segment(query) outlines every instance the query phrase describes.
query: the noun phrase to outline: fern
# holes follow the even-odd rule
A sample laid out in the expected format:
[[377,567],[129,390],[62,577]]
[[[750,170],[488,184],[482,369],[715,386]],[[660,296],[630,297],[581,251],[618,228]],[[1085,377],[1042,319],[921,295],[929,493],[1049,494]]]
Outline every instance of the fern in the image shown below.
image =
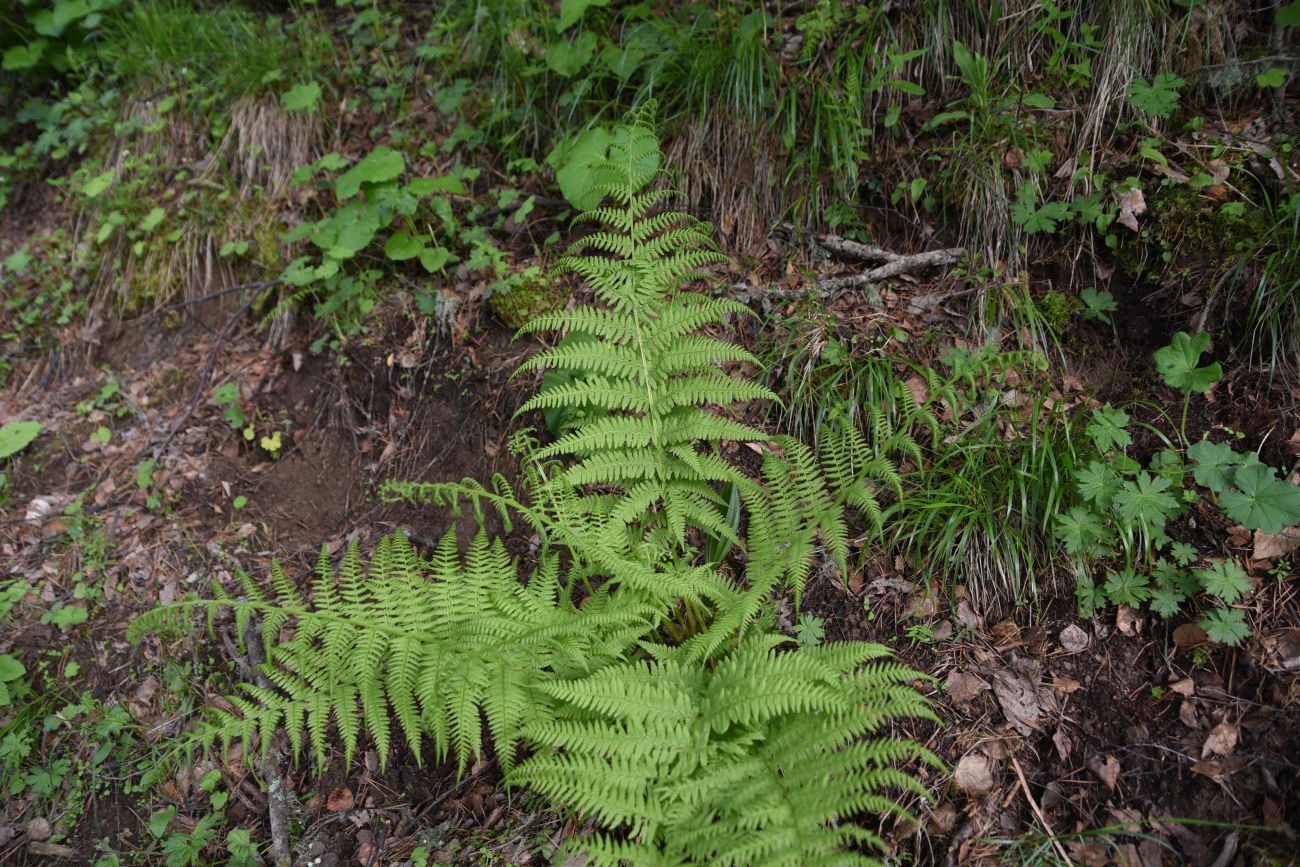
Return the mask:
[[[483,751],[482,712],[503,765],[508,768],[524,721],[547,715],[547,702],[534,687],[545,679],[588,671],[621,657],[647,628],[646,612],[628,604],[613,605],[600,593],[579,610],[561,584],[557,557],[544,557],[525,585],[518,580],[517,566],[498,542],[479,532],[461,557],[454,532],[446,535],[430,559],[419,557],[402,534],[383,539],[366,571],[354,542],[335,571],[323,553],[309,602],[298,597],[276,563],[271,569],[281,596],[274,603],[248,585],[249,599],[186,603],[207,608],[232,607],[240,624],[260,615],[268,652],[263,671],[272,688],[244,685],[244,695],[228,698],[239,713],[217,711],[205,735],[207,743],[241,741],[249,754],[256,739],[267,750],[276,727],[283,726],[296,756],[308,747],[318,762],[325,763],[331,722],[336,726],[347,762],[355,752],[362,725],[385,761],[392,739],[390,717],[418,761],[422,743],[431,741],[438,761],[451,754],[462,768]],[[131,638],[157,626],[164,609],[133,622]],[[283,625],[293,625],[293,637],[286,641],[275,640]]]
[[[479,529],[464,549],[451,533],[425,558],[401,534],[383,539],[367,565],[353,543],[335,568],[324,550],[307,596],[273,562],[267,590],[240,574],[238,595],[181,603],[141,617],[130,629],[132,639],[187,611],[232,612],[241,642],[255,627],[266,659],[257,684],[248,684],[194,736],[204,746],[242,742],[246,756],[266,751],[282,728],[294,753],[324,762],[336,742],[349,762],[366,736],[384,761],[399,739],[419,758],[424,745],[463,768],[492,747],[512,785],[532,786],[566,809],[595,816],[601,829],[571,844],[597,864],[807,864],[876,863],[858,852],[885,844],[849,818],[864,812],[901,812],[888,792],[924,790],[896,764],[937,759],[920,746],[880,735],[890,719],[934,716],[911,683],[917,676],[872,644],[787,648],[769,624],[773,591],[788,585],[797,604],[819,559],[847,569],[849,510],[860,512],[880,531],[882,491],[900,491],[898,460],[919,460],[918,430],[937,438],[937,386],[923,404],[900,391],[888,412],[866,409],[867,433],[847,418],[826,427],[815,450],[792,438],[771,438],[734,418],[737,404],[774,398],[766,388],[726,372],[722,365],[755,361],[747,352],[706,333],[747,308],[678,290],[719,259],[704,223],[663,208],[673,193],[649,188],[660,160],[647,115],[642,113],[611,146],[609,158],[592,170],[611,202],[584,215],[607,227],[581,240],[559,266],[585,279],[600,305],[544,314],[524,329],[568,334],[520,369],[561,371],[521,411],[581,408],[577,423],[546,445],[524,430],[511,441],[522,471],[518,480],[385,484],[384,496],[473,515]],[[535,563],[524,569],[484,527],[491,512],[510,533],[518,522],[541,541]],[[762,472],[751,479],[725,456],[735,442],[762,444]],[[516,765],[520,745],[532,753]]]
[[926,704],[907,683],[919,675],[886,659],[885,648],[861,643],[780,653],[769,636],[748,640],[709,669],[682,663],[670,653],[657,661],[624,663],[577,681],[555,680],[541,688],[556,701],[554,716],[526,727],[526,736],[540,748],[516,768],[509,778],[595,817],[607,829],[625,829],[621,836],[602,831],[569,843],[571,851],[587,853],[590,864],[663,864],[776,865],[879,863],[844,850],[864,845],[885,850],[884,841],[865,829],[838,821],[861,811],[900,812],[885,790],[904,789],[924,795],[919,783],[891,767],[900,760],[916,758],[938,765],[937,759],[922,747],[898,739],[862,737],[876,735],[885,721],[902,716],[933,718]]
[[671,191],[643,189],[655,178],[657,144],[647,116],[640,115],[593,173],[614,203],[583,215],[610,227],[581,239],[557,265],[557,271],[577,273],[591,287],[604,309],[585,307],[540,317],[523,330],[588,334],[593,340],[564,343],[535,355],[520,370],[559,369],[581,376],[579,381],[544,387],[520,412],[569,405],[601,410],[534,455],[538,460],[565,456],[573,461],[553,482],[562,486],[616,485],[619,494],[606,513],[614,520],[644,533],[663,528],[679,549],[687,549],[690,528],[715,536],[727,533],[712,487],[738,481],[739,474],[729,463],[714,459],[723,441],[763,441],[764,433],[716,414],[712,407],[775,398],[765,387],[726,376],[718,365],[729,362],[756,362],[749,352],[700,332],[703,328],[749,312],[741,303],[678,292],[680,286],[723,257],[713,249],[708,225],[680,212],[654,210],[673,197]]

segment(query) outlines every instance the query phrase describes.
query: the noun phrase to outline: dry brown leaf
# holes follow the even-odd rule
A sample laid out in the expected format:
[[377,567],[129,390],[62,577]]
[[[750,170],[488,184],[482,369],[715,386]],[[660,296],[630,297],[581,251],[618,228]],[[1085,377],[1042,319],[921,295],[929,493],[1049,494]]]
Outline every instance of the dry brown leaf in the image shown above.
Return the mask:
[[963,598],[958,604],[956,615],[957,622],[964,627],[976,630],[982,629],[982,619],[974,610],[969,600]]
[[1247,762],[1245,758],[1236,755],[1220,758],[1203,760],[1191,766],[1191,771],[1213,780],[1221,784],[1228,776],[1241,770],[1246,766]]
[[1031,660],[1023,660],[1020,667],[1025,673],[1019,673],[1008,669],[996,673],[993,678],[993,691],[1008,722],[1020,733],[1027,736],[1039,727],[1041,703],[1038,693],[1038,665]]
[[1077,653],[1087,648],[1090,639],[1087,632],[1075,624],[1070,624],[1060,631],[1059,640],[1063,649],[1071,653]]
[[1063,729],[1058,728],[1053,735],[1052,740],[1060,758],[1063,763],[1068,763],[1070,754],[1073,746],[1072,740],[1066,735]]
[[1114,791],[1117,785],[1121,768],[1119,761],[1111,754],[1093,755],[1088,761],[1088,767],[1110,790]]
[[1256,529],[1253,538],[1253,548],[1251,556],[1252,560],[1269,560],[1287,557],[1291,553],[1300,548],[1300,523],[1291,527],[1283,528],[1278,534],[1266,534]]
[[1195,681],[1191,678],[1184,678],[1169,685],[1170,691],[1185,697],[1192,697],[1195,693]]
[[1116,617],[1116,628],[1121,634],[1131,637],[1137,636],[1141,631],[1144,619],[1138,614],[1137,610],[1127,605],[1120,605],[1117,610]]
[[1213,756],[1229,756],[1233,754],[1239,738],[1239,727],[1225,719],[1212,729],[1203,746],[1201,754],[1203,759]]
[[1300,627],[1286,627],[1269,632],[1259,638],[1259,646],[1262,652],[1262,661],[1266,667],[1273,670],[1300,671]]
[[1141,232],[1138,217],[1146,213],[1147,207],[1142,190],[1136,187],[1129,190],[1120,196],[1117,222],[1135,232]]
[[945,687],[951,701],[955,704],[967,704],[974,701],[981,692],[989,689],[989,684],[976,675],[968,673],[953,671],[948,676]]
[[931,630],[931,637],[933,641],[944,641],[951,637],[954,630],[951,622],[945,619],[936,624]]
[[1209,642],[1208,634],[1200,627],[1190,622],[1176,627],[1173,633],[1173,638],[1175,645],[1179,651],[1185,651],[1205,644]]
[[994,783],[992,772],[991,763],[987,756],[977,752],[973,752],[963,756],[954,770],[953,779],[959,789],[969,795],[985,794],[992,790]]
[[338,812],[351,809],[354,805],[354,796],[351,790],[347,787],[338,787],[333,789],[330,793],[326,803],[326,809],[331,812]]
[[1194,730],[1199,730],[1202,725],[1196,710],[1195,702],[1189,700],[1185,700],[1180,704],[1179,719],[1184,725]]

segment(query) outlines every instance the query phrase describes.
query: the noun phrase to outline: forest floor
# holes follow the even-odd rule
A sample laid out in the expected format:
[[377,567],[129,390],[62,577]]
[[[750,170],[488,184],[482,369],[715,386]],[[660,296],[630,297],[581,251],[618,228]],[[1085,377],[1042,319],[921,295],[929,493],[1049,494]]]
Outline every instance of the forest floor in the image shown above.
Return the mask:
[[[186,709],[214,701],[224,685],[212,672],[214,647],[181,638],[129,646],[122,635],[133,616],[238,568],[257,576],[274,557],[296,576],[310,573],[322,544],[333,554],[356,536],[364,545],[399,527],[418,539],[437,539],[447,525],[435,512],[377,500],[376,483],[388,478],[447,480],[512,472],[505,437],[533,382],[508,375],[537,344],[515,338],[484,309],[467,310],[446,334],[391,315],[344,365],[307,351],[305,337],[274,348],[230,305],[171,329],[129,322],[100,325],[77,375],[60,376],[51,361],[28,360],[0,398],[0,417],[38,419],[47,431],[14,476],[0,523],[0,554],[10,571],[30,575],[40,602],[13,611],[12,645],[47,665],[63,692],[44,697],[56,726],[65,725],[63,777],[85,776],[71,791],[84,802],[65,842],[41,848],[41,814],[10,815],[0,834],[5,861],[84,863],[103,838],[148,848],[150,805],[121,772],[166,736]],[[1206,513],[1209,544],[1252,565],[1255,638],[1243,649],[1208,649],[1204,633],[1126,609],[1082,621],[1065,593],[1042,609],[1001,618],[975,608],[961,586],[943,588],[920,571],[862,550],[861,567],[847,576],[814,578],[802,609],[824,619],[826,638],[880,640],[937,682],[930,692],[944,723],[914,733],[956,771],[955,780],[929,774],[930,800],[909,805],[921,823],[888,826],[886,836],[920,863],[1003,861],[1049,847],[1080,864],[1234,864],[1237,849],[1285,863],[1300,795],[1300,635],[1296,579],[1252,538]],[[373,751],[359,767],[319,778],[291,769],[286,782],[302,805],[299,851],[324,863],[400,864],[420,845],[441,863],[546,863],[545,852],[572,831],[526,792],[503,792],[491,761],[458,782],[453,770],[396,764],[380,774]],[[1193,425],[1241,431],[1276,463],[1294,462],[1300,451],[1300,396],[1267,376],[1240,373],[1221,384]],[[1176,324],[1137,316],[1156,333],[1085,331],[1080,360],[1071,360],[1075,391],[1121,402]],[[221,383],[236,383],[243,414],[282,439],[275,456],[231,426],[211,394]],[[235,757],[224,766],[232,791],[231,822],[262,815],[266,799]],[[914,333],[944,327],[908,314],[907,298],[935,289],[920,283],[886,298],[880,314]],[[202,800],[197,770],[192,778],[168,779],[162,789],[181,804]],[[92,612],[86,622],[55,620],[47,612],[79,603]],[[105,708],[124,708],[131,716],[112,731],[103,727]],[[845,299],[840,320],[851,329],[856,301]]]

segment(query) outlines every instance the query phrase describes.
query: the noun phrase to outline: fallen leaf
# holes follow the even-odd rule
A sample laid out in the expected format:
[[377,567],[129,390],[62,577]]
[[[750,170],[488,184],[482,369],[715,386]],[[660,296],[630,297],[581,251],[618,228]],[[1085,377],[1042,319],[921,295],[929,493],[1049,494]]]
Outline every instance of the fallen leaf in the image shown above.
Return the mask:
[[1300,671],[1300,627],[1286,627],[1266,633],[1259,638],[1262,660],[1266,668],[1276,671]]
[[1114,791],[1117,785],[1121,767],[1119,761],[1111,754],[1095,755],[1089,758],[1088,767],[1110,790]]
[[982,691],[990,689],[989,684],[976,675],[968,673],[953,671],[948,676],[945,687],[951,701],[956,704],[967,704],[974,701]]
[[1231,756],[1220,758],[1203,760],[1191,766],[1191,771],[1213,780],[1218,783],[1222,784],[1226,778],[1246,767],[1247,763],[1246,758],[1239,756]]
[[32,841],[28,844],[27,851],[30,855],[45,857],[63,859],[72,861],[78,858],[78,851],[70,846],[56,843]]
[[52,834],[52,826],[48,819],[41,817],[37,817],[28,822],[25,827],[26,833],[32,840],[39,841],[44,841],[49,839]]
[[993,640],[994,645],[1000,649],[1006,649],[1021,644],[1021,630],[1013,621],[1003,620],[994,625],[990,631],[990,635]]
[[1052,682],[1053,688],[1065,695],[1070,695],[1082,688],[1082,683],[1072,678],[1062,675],[1053,675]]
[[1180,651],[1185,651],[1208,643],[1208,634],[1200,627],[1190,622],[1176,627],[1173,633],[1173,638],[1176,648]]
[[1147,207],[1143,193],[1140,188],[1135,187],[1120,195],[1117,222],[1135,232],[1140,232],[1138,217],[1146,213]]
[[1252,532],[1244,526],[1240,525],[1234,525],[1228,529],[1229,538],[1234,547],[1239,549],[1244,548],[1252,544],[1253,536]]
[[993,678],[993,691],[1008,722],[1020,733],[1027,736],[1039,727],[1040,709],[1040,702],[1037,690],[1038,684],[1038,676],[1029,677],[1007,670],[996,672]]
[[1180,705],[1179,718],[1182,723],[1189,728],[1195,730],[1200,730],[1202,725],[1196,710],[1195,702],[1188,700],[1184,700]]
[[1073,746],[1072,740],[1066,735],[1063,729],[1058,728],[1053,735],[1052,740],[1060,758],[1063,763],[1068,763],[1070,754]]
[[1213,728],[1207,737],[1202,749],[1202,759],[1212,756],[1229,756],[1233,754],[1239,738],[1239,727],[1225,719]]
[[959,789],[969,795],[978,794],[985,794],[992,790],[994,784],[990,760],[983,753],[974,752],[963,756],[954,770],[953,779]]
[[963,598],[959,603],[957,608],[956,617],[957,622],[962,626],[971,629],[978,630],[982,628],[982,619],[974,610],[969,600]]
[[1059,640],[1063,649],[1071,653],[1077,653],[1087,648],[1090,639],[1087,632],[1075,624],[1070,624],[1060,631]]
[[931,637],[933,641],[944,641],[951,637],[954,631],[952,624],[949,620],[942,620],[931,629]]
[[1137,636],[1141,631],[1143,620],[1135,609],[1127,605],[1120,605],[1117,610],[1116,617],[1116,628],[1121,634],[1132,637]]
[[351,809],[354,805],[354,797],[352,791],[346,787],[338,787],[333,789],[330,793],[326,803],[326,809],[331,812],[337,812]]
[[1169,689],[1176,694],[1186,697],[1192,697],[1195,693],[1195,681],[1191,678],[1185,678],[1169,684]]
[[1265,534],[1258,530],[1254,530],[1253,543],[1253,548],[1251,556],[1252,560],[1271,560],[1286,557],[1294,551],[1300,548],[1300,524],[1282,529],[1278,534]]

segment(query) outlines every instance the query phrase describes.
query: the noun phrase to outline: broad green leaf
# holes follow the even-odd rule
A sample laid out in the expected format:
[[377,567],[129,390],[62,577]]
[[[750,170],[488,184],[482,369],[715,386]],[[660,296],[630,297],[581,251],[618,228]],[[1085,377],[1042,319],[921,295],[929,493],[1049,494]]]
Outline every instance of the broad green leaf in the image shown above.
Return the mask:
[[400,176],[405,167],[405,160],[401,153],[386,146],[379,146],[336,180],[336,194],[340,200],[345,200],[357,194],[364,183],[380,183],[392,180]]
[[1300,28],[1300,2],[1292,2],[1278,8],[1276,14],[1276,20],[1277,24],[1283,27],[1289,27]]
[[1245,612],[1237,609],[1219,608],[1211,611],[1205,618],[1198,622],[1199,626],[1204,629],[1210,639],[1215,642],[1236,646],[1251,635],[1251,630],[1245,623]]
[[1087,468],[1076,471],[1074,475],[1076,490],[1086,500],[1097,504],[1100,509],[1109,509],[1113,501],[1113,497],[1121,488],[1121,477],[1108,466],[1098,461],[1091,461]]
[[1139,605],[1151,595],[1148,576],[1137,573],[1130,569],[1126,569],[1119,572],[1113,572],[1109,573],[1103,589],[1106,596],[1112,603],[1134,606]]
[[1187,455],[1194,462],[1193,477],[1197,483],[1217,493],[1222,493],[1231,487],[1234,475],[1240,462],[1240,456],[1227,444],[1216,444],[1204,439],[1189,447]]
[[435,273],[441,270],[452,258],[452,254],[446,249],[442,247],[436,247],[434,248],[426,248],[420,252],[419,256],[421,264],[428,273]]
[[82,186],[81,193],[88,198],[95,198],[104,192],[111,184],[114,178],[114,171],[110,169],[97,175]]
[[607,6],[610,0],[561,0],[559,19],[556,23],[556,32],[562,32],[582,18],[588,8],[595,6],[601,7]]
[[1104,290],[1099,290],[1094,287],[1090,286],[1084,288],[1080,294],[1080,298],[1085,306],[1082,316],[1084,320],[1098,319],[1108,324],[1112,322],[1108,314],[1117,311],[1118,307],[1112,294]]
[[285,111],[315,113],[318,109],[321,96],[321,88],[318,82],[297,83],[283,95],[282,100]]
[[4,52],[3,59],[0,65],[7,71],[15,71],[32,68],[40,62],[46,43],[45,39],[37,39],[30,43],[11,47]]
[[171,821],[176,812],[176,808],[173,806],[152,814],[149,820],[148,826],[151,833],[156,837],[161,837],[166,834],[170,826]]
[[139,225],[139,229],[144,232],[151,232],[162,222],[166,215],[166,211],[160,207],[154,207],[149,212],[141,221]]
[[1262,464],[1251,464],[1238,469],[1233,477],[1236,489],[1222,493],[1222,506],[1230,519],[1247,527],[1268,534],[1279,533],[1284,527],[1300,522],[1300,488],[1286,481],[1277,479],[1272,469]]
[[1094,410],[1085,432],[1093,441],[1099,451],[1104,453],[1116,447],[1123,448],[1132,443],[1132,437],[1126,429],[1130,419],[1126,413],[1107,403],[1102,408]]
[[413,236],[404,231],[400,231],[395,233],[390,237],[385,245],[384,251],[387,258],[394,261],[402,261],[417,257],[426,247],[426,236]]
[[32,257],[28,251],[27,245],[24,245],[5,258],[0,269],[0,273],[7,272],[14,274],[19,274],[26,270],[32,261]]
[[1162,118],[1172,115],[1178,106],[1180,89],[1186,84],[1185,80],[1176,75],[1166,73],[1157,75],[1149,84],[1145,79],[1138,77],[1130,84],[1127,93],[1130,104],[1149,115]]
[[1192,337],[1185,332],[1177,332],[1170,344],[1156,351],[1155,356],[1157,369],[1166,384],[1185,393],[1196,392],[1205,392],[1222,377],[1222,367],[1216,362],[1205,367],[1196,367],[1202,354],[1209,345],[1210,335],[1201,332]]
[[551,70],[564,77],[571,77],[579,72],[591,59],[594,54],[597,43],[596,34],[585,30],[570,42],[561,40],[550,45],[545,56],[545,62]]
[[1165,619],[1177,614],[1186,598],[1178,588],[1169,586],[1162,586],[1153,590],[1150,595],[1149,604],[1150,609]]
[[1111,550],[1106,544],[1109,534],[1109,529],[1099,516],[1091,510],[1083,507],[1074,507],[1068,512],[1058,517],[1054,532],[1058,540],[1062,542],[1068,555],[1075,557],[1096,558],[1107,556]]
[[9,457],[25,448],[38,436],[42,429],[41,423],[34,421],[9,421],[0,427],[0,459]]
[[1283,86],[1287,80],[1287,74],[1286,70],[1280,67],[1271,67],[1265,72],[1257,75],[1256,80],[1257,84],[1262,88],[1271,89]]
[[19,679],[24,675],[26,670],[22,663],[16,658],[9,654],[0,654],[0,682],[10,682]]
[[467,191],[461,179],[453,176],[444,176],[431,178],[418,178],[411,181],[406,187],[410,192],[421,196],[436,193],[445,193],[453,195],[465,195]]
[[1252,586],[1244,570],[1235,561],[1225,560],[1213,563],[1210,567],[1194,570],[1194,574],[1206,592],[1229,604],[1237,601],[1251,590]]

